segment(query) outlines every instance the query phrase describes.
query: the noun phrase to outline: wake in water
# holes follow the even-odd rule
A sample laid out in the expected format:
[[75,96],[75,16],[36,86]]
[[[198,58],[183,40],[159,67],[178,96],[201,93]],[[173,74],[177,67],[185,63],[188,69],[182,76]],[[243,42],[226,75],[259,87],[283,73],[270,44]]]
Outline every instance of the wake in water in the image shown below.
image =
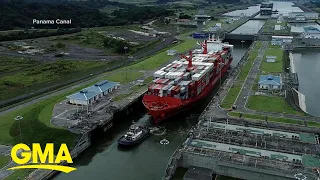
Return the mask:
[[150,133],[157,136],[161,136],[166,134],[166,128],[164,127],[158,126],[156,127],[149,127],[150,131]]

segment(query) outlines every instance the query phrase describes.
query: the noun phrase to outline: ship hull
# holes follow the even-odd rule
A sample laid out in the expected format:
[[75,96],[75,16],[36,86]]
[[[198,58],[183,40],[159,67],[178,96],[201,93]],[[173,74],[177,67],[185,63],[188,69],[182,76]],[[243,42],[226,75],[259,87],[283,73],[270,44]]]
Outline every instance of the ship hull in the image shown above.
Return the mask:
[[[232,61],[233,60],[229,60],[229,62],[222,68],[221,73],[219,73],[211,78],[209,83],[201,93],[195,97],[194,98],[182,101],[179,99],[171,97],[160,97],[152,95],[147,95],[149,94],[144,95],[142,102],[148,111],[148,114],[152,116],[155,124],[158,124],[171,117],[180,113],[188,110],[195,105],[202,99],[208,96],[212,91],[216,84],[219,80],[220,78],[220,74],[223,78],[223,76],[229,68]],[[169,107],[165,108],[157,109],[150,108],[150,105],[145,102],[157,102],[155,101],[159,101],[163,103],[170,104]]]

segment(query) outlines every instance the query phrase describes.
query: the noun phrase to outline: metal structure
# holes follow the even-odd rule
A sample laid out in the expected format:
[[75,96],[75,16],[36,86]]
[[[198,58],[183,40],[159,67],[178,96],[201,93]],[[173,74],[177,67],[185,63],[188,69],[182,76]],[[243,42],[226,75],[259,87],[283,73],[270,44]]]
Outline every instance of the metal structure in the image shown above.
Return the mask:
[[313,133],[313,130],[307,128],[301,129],[303,132],[297,131],[297,128],[291,127],[270,122],[257,122],[240,119],[220,119],[204,116],[197,126],[193,129],[188,138],[176,151],[169,162],[164,179],[168,180],[172,178],[177,167],[182,167],[186,168],[194,166],[204,168],[213,169],[215,173],[238,178],[251,180],[258,179],[264,180],[271,179],[291,179],[308,180],[312,179],[317,180],[320,176],[317,170],[320,166],[319,150],[318,146],[319,142],[318,136]]

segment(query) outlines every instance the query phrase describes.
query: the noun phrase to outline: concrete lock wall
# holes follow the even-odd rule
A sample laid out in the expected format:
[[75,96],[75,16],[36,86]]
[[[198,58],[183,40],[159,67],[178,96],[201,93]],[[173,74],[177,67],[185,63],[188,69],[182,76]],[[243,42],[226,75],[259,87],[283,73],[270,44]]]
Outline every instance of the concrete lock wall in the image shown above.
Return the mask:
[[187,153],[183,153],[181,160],[180,165],[185,168],[192,166],[202,167],[212,169],[214,170],[214,173],[227,176],[236,177],[241,179],[252,180],[291,180],[295,179],[293,174],[285,174],[275,171],[271,170],[267,170],[260,168],[251,167],[238,165],[236,164],[220,162],[218,157],[211,157],[200,155]]
[[254,41],[255,39],[255,35],[251,35],[237,34],[231,34],[229,33],[225,35],[225,39],[230,39],[245,40],[249,40]]
[[316,46],[314,45],[319,46],[320,44],[320,39],[312,38],[303,38],[302,41],[303,42],[307,45]]

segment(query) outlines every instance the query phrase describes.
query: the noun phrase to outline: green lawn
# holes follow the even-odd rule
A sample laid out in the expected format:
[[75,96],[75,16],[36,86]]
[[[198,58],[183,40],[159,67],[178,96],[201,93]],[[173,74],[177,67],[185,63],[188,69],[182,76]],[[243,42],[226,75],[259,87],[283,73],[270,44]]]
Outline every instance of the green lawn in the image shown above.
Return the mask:
[[17,180],[19,177],[20,179],[21,180],[28,176],[33,170],[31,169],[19,169],[21,170],[17,170],[13,173],[4,179],[5,180]]
[[[272,73],[283,72],[283,50],[279,48],[269,48],[265,53],[265,55],[263,61],[262,61],[260,69],[265,73]],[[276,62],[272,63],[270,63],[266,62],[266,56],[276,56]]]
[[231,108],[235,101],[241,89],[241,86],[234,86],[232,87],[231,87],[227,95],[223,101],[221,105],[221,107],[226,108]]
[[[171,59],[174,57],[172,56],[168,56],[166,50],[168,50],[168,48],[158,54],[149,58],[145,60],[135,64],[129,67],[128,69],[137,70],[153,70],[166,63]],[[190,39],[178,45],[171,48],[169,49],[174,49],[181,53],[186,51],[195,47],[196,40],[192,39]]]
[[127,83],[135,80],[142,76],[144,74],[141,72],[131,71],[127,71],[127,75],[125,71],[119,71],[117,72],[116,72],[108,76],[107,77],[108,80],[122,83]]
[[258,51],[262,46],[262,41],[257,41],[255,46],[254,49]]
[[153,78],[154,77],[150,76],[148,77],[145,79],[144,79],[143,83],[148,84],[152,82]]
[[7,165],[10,161],[12,159],[8,156],[0,155],[0,169]]
[[23,69],[32,67],[38,65],[39,63],[38,61],[27,58],[19,57],[1,56],[0,57],[0,72],[2,73],[15,72],[13,71],[23,70]]
[[244,81],[246,78],[252,66],[253,62],[254,62],[257,55],[258,55],[258,51],[251,51],[247,61],[245,65],[242,67],[241,72],[240,72],[238,77],[237,80]]
[[299,112],[294,109],[286,103],[285,99],[281,97],[277,97],[273,96],[274,97],[264,96],[259,96],[253,95],[255,96],[250,96],[247,105],[247,107],[250,109],[261,111],[274,112],[290,114],[303,115],[305,114],[300,112]]
[[307,124],[308,126],[313,127],[320,127],[320,123],[316,122],[311,122],[310,120]]
[[[297,120],[284,118],[270,117],[268,117],[268,121],[284,123],[293,124],[300,124],[300,125],[304,123],[302,122]],[[248,114],[242,113],[242,118],[246,118],[260,120],[264,120],[267,118],[264,116],[252,114]],[[229,112],[228,115],[236,117],[239,117],[240,115],[240,113],[236,112]]]

